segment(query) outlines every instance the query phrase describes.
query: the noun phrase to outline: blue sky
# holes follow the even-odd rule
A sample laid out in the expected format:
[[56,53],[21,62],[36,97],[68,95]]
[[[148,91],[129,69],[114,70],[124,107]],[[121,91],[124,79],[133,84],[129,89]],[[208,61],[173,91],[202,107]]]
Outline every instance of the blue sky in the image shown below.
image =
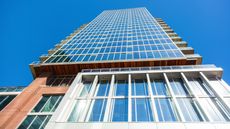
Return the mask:
[[89,22],[104,10],[113,9],[145,7],[149,10],[154,17],[160,17],[178,33],[184,40],[188,42],[190,46],[194,48],[196,53],[198,53],[203,56],[203,64],[213,64],[220,66],[224,69],[224,78],[226,82],[230,83],[230,71],[229,50],[230,44],[229,40],[230,36],[230,0],[147,0],[0,0],[0,7],[0,57],[1,61],[0,66],[0,86],[27,86],[33,79],[28,65],[33,61],[38,60],[39,56],[46,53],[48,49],[53,48],[54,45],[67,36],[82,24]]

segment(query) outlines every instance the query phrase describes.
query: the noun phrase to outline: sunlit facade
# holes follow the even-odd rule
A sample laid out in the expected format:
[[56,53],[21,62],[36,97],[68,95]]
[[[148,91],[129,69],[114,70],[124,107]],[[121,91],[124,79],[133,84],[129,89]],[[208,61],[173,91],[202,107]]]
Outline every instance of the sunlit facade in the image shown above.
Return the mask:
[[[222,78],[223,69],[214,65],[202,64],[202,57],[194,52],[193,48],[187,46],[187,43],[180,38],[162,19],[153,17],[146,8],[135,8],[133,9],[125,9],[104,11],[89,23],[82,26],[64,40],[48,51],[48,54],[40,56],[40,62],[34,62],[30,65],[31,71],[35,79],[29,86],[16,93],[10,93],[4,88],[0,90],[0,105],[1,107],[0,118],[4,122],[0,122],[0,127],[5,128],[17,128],[22,129],[29,128],[64,129],[62,128],[91,129],[169,129],[173,128],[180,129],[226,129],[230,127],[230,87]],[[7,96],[10,100],[4,100]],[[7,104],[2,105],[2,101]]]

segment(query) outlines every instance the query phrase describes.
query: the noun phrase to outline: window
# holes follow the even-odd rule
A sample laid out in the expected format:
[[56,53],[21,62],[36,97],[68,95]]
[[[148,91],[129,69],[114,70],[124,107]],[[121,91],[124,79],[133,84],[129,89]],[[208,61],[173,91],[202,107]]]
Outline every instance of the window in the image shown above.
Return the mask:
[[34,129],[32,128],[36,129],[41,128],[45,128],[46,125],[51,117],[51,115],[31,115],[27,116],[27,117],[19,127],[18,129],[24,129],[29,128]]
[[17,95],[7,95],[3,96],[0,96],[0,111],[8,105],[16,96]]
[[213,95],[213,94],[203,81],[199,78],[190,78],[188,79],[190,84],[196,93],[196,94],[201,96],[204,95]]
[[157,111],[159,121],[177,121],[176,114],[175,110],[173,108],[171,99],[165,98],[161,98],[163,99],[155,99],[155,103]]
[[115,122],[118,121],[128,121],[128,99],[113,99],[112,108],[112,112],[110,113],[111,117],[111,121]]
[[217,77],[211,77],[213,78],[209,78],[209,80],[213,88],[222,95],[225,96],[230,96],[230,91],[226,88],[225,87],[223,84],[223,82]]
[[86,97],[89,93],[91,89],[92,85],[92,81],[84,81],[83,84],[83,88],[81,92],[80,97]]
[[86,102],[88,101],[84,100],[76,100],[75,106],[74,107],[69,117],[68,121],[71,122],[78,122],[80,118],[81,117],[83,112],[86,107]]
[[0,87],[0,92],[18,92],[22,91],[25,87],[20,86],[18,87]]
[[60,75],[58,76],[52,76],[48,78],[46,84],[44,85],[52,87],[65,86],[70,86],[72,82],[74,79],[75,75],[67,75],[69,76],[62,75],[64,76]]
[[152,112],[150,100],[146,98],[142,98],[138,99],[137,98],[133,98],[132,101],[132,121],[153,121],[153,117]]
[[117,96],[128,96],[128,84],[126,80],[117,80],[114,88],[114,93],[115,91],[114,95]]
[[[55,110],[59,104],[63,97],[63,95],[46,95],[48,96],[43,96],[42,98],[32,111],[28,115],[26,118],[21,124],[18,128],[19,129],[43,128],[45,127],[52,115],[52,114]],[[47,114],[48,113],[50,114]]]
[[167,90],[165,81],[163,80],[157,79],[159,80],[153,80],[151,84],[153,95],[165,95],[163,96],[169,95],[168,90]]
[[148,95],[147,83],[146,80],[136,79],[132,81],[132,95],[135,96],[141,96]]
[[98,89],[97,96],[108,96],[110,87],[109,81],[107,80],[101,80],[98,85]]
[[226,114],[221,106],[220,102],[216,99],[212,98],[201,98],[200,100],[202,105],[205,105],[206,109],[205,109],[213,121],[229,121],[229,117],[228,119],[229,114]]
[[204,115],[201,115],[201,112],[196,103],[190,98],[181,98],[177,99],[179,105],[185,119],[185,121],[204,121],[202,117]]
[[105,109],[106,109],[107,99],[95,99],[94,102],[95,103],[91,105],[93,105],[92,110],[90,114],[89,121],[101,121],[99,122],[103,121],[104,117]]
[[43,96],[41,100],[40,101],[31,112],[54,112],[54,111],[57,107],[61,100],[63,96],[56,95],[58,96]]
[[188,90],[187,91],[186,87],[181,79],[177,78],[179,79],[169,79],[170,83],[170,84],[175,95],[182,95],[186,96],[189,95]]

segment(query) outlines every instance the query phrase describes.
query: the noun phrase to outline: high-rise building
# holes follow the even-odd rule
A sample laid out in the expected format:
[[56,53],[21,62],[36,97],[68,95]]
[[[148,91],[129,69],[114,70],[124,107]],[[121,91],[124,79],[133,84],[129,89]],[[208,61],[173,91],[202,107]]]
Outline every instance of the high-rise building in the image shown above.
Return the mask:
[[226,129],[230,127],[230,87],[222,79],[223,69],[214,65],[202,65],[202,57],[194,52],[193,48],[187,46],[187,43],[180,38],[162,19],[153,17],[146,8],[136,8],[132,9],[125,9],[104,11],[89,23],[82,26],[64,40],[57,44],[54,49],[49,50],[48,54],[40,56],[40,61],[29,64],[35,80],[27,88],[0,88],[0,128],[44,128],[51,129],[55,128],[98,129],[172,129],[170,128],[183,129],[205,128],[212,129]]

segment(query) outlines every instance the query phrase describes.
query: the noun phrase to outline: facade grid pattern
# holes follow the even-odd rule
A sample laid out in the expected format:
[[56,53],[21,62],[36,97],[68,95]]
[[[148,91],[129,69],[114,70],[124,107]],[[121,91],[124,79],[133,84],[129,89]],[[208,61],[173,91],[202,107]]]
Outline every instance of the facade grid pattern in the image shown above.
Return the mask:
[[144,8],[139,8],[130,10],[128,9],[120,10],[104,11],[77,34],[67,43],[65,44],[44,62],[47,63],[52,63],[75,62],[93,62],[110,61],[133,60],[163,59],[185,58],[183,54],[180,50],[157,22],[148,11]]

